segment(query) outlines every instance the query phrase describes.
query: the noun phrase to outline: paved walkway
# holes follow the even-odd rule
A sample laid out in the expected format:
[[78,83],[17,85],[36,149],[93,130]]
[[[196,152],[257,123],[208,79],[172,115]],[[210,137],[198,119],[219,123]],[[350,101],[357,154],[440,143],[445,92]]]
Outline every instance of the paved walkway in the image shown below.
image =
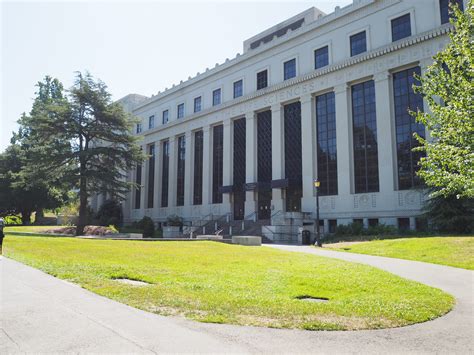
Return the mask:
[[198,353],[361,353],[449,353],[466,354],[474,352],[473,341],[473,272],[449,267],[395,259],[320,250],[308,247],[286,246],[272,246],[282,249],[316,254],[369,264],[405,277],[438,287],[456,296],[457,304],[454,310],[445,316],[430,322],[401,328],[383,330],[336,332],[314,332],[295,330],[285,330],[200,323],[173,317],[164,317],[138,310],[97,295],[72,284],[55,278],[40,271],[6,258],[0,260],[0,303],[1,307],[0,340],[0,353],[38,352],[111,353]]

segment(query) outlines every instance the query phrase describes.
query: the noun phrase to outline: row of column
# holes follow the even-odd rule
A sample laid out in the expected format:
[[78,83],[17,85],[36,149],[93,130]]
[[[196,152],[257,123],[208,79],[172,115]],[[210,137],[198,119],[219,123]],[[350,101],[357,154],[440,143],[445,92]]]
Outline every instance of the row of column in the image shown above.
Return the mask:
[[[377,130],[380,192],[393,191],[395,183],[394,162],[393,123],[391,116],[391,84],[389,71],[374,76],[376,99]],[[343,84],[333,88],[335,95],[338,185],[338,195],[351,195],[353,183],[352,131],[351,99],[350,86]],[[314,211],[315,199],[313,180],[317,175],[317,166],[316,117],[314,95],[308,94],[299,98],[301,105],[301,123],[303,192],[302,203],[302,212]],[[285,179],[284,134],[284,120],[282,103],[271,106],[272,120],[272,180]],[[245,115],[246,121],[246,183],[257,183],[257,125],[255,112],[250,112]],[[203,198],[202,205],[212,204],[212,126],[203,126]],[[231,118],[223,121],[223,185],[228,186],[233,184],[233,126]],[[185,175],[185,191],[184,206],[193,205],[194,132],[186,132]],[[177,138],[169,137],[169,166],[168,207],[176,206]],[[162,148],[159,144],[157,151],[155,174],[155,194],[161,190],[162,164]],[[272,205],[274,211],[284,210],[283,190],[273,189]],[[246,191],[245,215],[256,211],[256,194],[252,191]],[[148,169],[144,169],[143,174],[144,188],[142,188],[141,207],[147,207],[146,191],[148,184]],[[231,211],[230,194],[224,194],[222,208],[226,211]],[[154,208],[161,207],[161,199],[155,197]]]

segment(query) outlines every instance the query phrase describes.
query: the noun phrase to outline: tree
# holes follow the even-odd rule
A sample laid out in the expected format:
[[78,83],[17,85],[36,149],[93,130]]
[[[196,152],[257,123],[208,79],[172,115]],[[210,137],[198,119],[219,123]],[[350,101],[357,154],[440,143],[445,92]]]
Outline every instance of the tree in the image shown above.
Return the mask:
[[425,152],[427,156],[421,157],[419,175],[429,187],[436,187],[431,196],[456,196],[460,198],[474,198],[474,40],[474,3],[470,0],[464,13],[460,11],[456,5],[452,7],[455,16],[451,21],[453,28],[449,35],[450,43],[434,57],[434,64],[427,69],[424,77],[418,78],[422,85],[414,87],[415,91],[424,95],[429,105],[431,112],[418,112],[414,114],[418,122],[422,123],[429,129],[431,138],[423,139],[420,135],[416,137],[421,145],[415,149]]
[[431,197],[424,208],[425,216],[428,220],[432,228],[440,232],[463,233],[474,233],[474,199],[470,198],[459,198],[455,195],[446,196],[440,195],[439,196]]
[[76,233],[81,234],[86,223],[88,198],[93,193],[106,192],[118,199],[123,199],[124,193],[129,190],[131,183],[126,182],[126,171],[142,161],[145,157],[136,143],[138,139],[131,134],[134,121],[130,115],[124,111],[120,104],[112,102],[106,86],[102,81],[96,80],[89,74],[77,73],[74,85],[68,92],[68,96],[63,98],[57,97],[53,100],[40,104],[33,109],[29,119],[23,121],[22,129],[27,131],[23,143],[29,146],[30,158],[25,174],[31,174],[35,171],[51,176],[60,176],[61,180],[78,189],[79,199],[79,217]]
[[46,181],[36,174],[36,179],[32,181],[28,181],[22,172],[26,163],[26,152],[19,144],[11,144],[0,156],[0,214],[6,215],[21,214],[22,223],[26,225],[31,223],[31,212],[56,208],[63,204],[67,198],[67,194],[63,186]]

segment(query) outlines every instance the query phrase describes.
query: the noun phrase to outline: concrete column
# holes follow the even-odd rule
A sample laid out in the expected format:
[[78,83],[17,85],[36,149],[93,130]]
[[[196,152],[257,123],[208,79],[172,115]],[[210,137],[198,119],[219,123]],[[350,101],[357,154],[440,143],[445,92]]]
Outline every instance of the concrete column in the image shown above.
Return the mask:
[[[233,127],[231,119],[226,119],[223,123],[223,186],[233,185]],[[221,213],[231,212],[230,203],[230,193],[224,193],[222,201],[222,208]]]
[[169,175],[168,198],[168,207],[176,207],[176,192],[177,184],[176,186],[177,178],[177,141],[176,137],[169,137]]
[[301,117],[302,161],[302,189],[303,193],[302,200],[302,212],[311,212],[315,210],[315,200],[313,182],[315,176],[315,122],[314,101],[312,95],[306,95],[300,98],[301,104]]
[[363,218],[363,227],[366,229],[369,227],[368,218]]
[[378,150],[379,180],[379,189],[381,193],[389,193],[395,189],[395,181],[396,171],[395,167],[396,157],[396,146],[393,135],[394,127],[392,116],[393,107],[392,102],[390,73],[385,71],[375,75],[374,79],[375,83],[376,111],[377,134]]
[[349,89],[346,83],[335,87],[336,124],[337,157],[338,187],[338,194],[342,196],[351,194],[352,176],[351,170],[352,172],[353,161],[351,153],[353,144],[352,135],[352,116],[349,107],[350,100]]
[[192,204],[192,184],[193,180],[192,178],[193,174],[192,163],[192,153],[194,152],[192,138],[192,132],[188,131],[185,135],[185,183],[184,200],[184,204],[186,212],[186,216],[190,216],[190,211],[191,213],[190,207]]
[[[271,106],[272,115],[272,180],[276,180],[285,178],[284,159],[284,130],[283,109],[279,103]],[[280,210],[284,211],[284,206],[283,193],[282,189],[272,189],[272,203],[273,213],[274,213]]]
[[211,202],[211,193],[212,189],[211,187],[212,171],[212,167],[211,130],[211,126],[204,126],[203,129],[203,195],[202,206],[208,206]]
[[[256,123],[257,125],[256,116],[253,111],[246,114],[246,183],[253,183],[257,182],[257,130]],[[245,212],[246,215],[256,212],[257,208],[256,204],[257,204],[255,191],[246,191]]]

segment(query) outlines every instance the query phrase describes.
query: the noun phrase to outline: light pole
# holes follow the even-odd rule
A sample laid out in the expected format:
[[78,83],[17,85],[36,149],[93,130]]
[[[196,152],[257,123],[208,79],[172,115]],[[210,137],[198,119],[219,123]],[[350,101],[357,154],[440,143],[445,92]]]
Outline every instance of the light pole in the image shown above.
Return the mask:
[[322,247],[322,244],[320,236],[320,227],[319,208],[319,192],[320,182],[317,178],[314,181],[314,186],[316,190],[316,244],[318,247]]

